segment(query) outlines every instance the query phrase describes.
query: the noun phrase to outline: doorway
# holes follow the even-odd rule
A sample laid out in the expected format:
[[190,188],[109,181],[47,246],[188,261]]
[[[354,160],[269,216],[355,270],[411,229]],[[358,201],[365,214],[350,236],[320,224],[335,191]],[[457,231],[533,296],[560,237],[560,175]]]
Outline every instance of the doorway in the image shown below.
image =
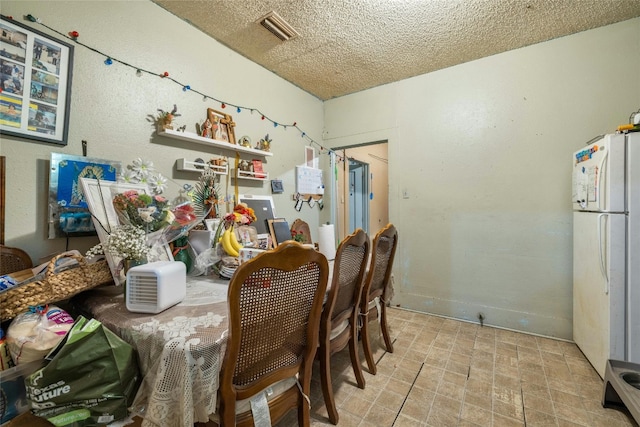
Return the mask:
[[339,159],[334,163],[336,173],[332,175],[332,204],[336,207],[331,220],[336,224],[339,240],[351,233],[359,227],[366,231],[370,236],[374,235],[389,222],[388,153],[388,146],[387,141],[377,141],[371,143],[335,148]]
[[354,232],[357,228],[361,228],[367,233],[369,233],[369,188],[368,184],[369,168],[369,164],[353,159],[349,159],[349,225],[348,234]]

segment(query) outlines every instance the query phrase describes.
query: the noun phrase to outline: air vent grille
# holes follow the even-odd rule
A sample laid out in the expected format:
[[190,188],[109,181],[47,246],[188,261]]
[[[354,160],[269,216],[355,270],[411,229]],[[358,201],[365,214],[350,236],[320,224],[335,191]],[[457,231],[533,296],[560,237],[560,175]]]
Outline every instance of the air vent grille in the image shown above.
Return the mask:
[[274,11],[272,11],[263,17],[258,21],[259,23],[282,41],[286,41],[296,37],[300,34],[279,15]]
[[158,277],[154,274],[145,274],[140,272],[135,274],[130,274],[128,279],[130,283],[126,284],[129,288],[129,303],[134,304],[148,304],[154,307],[157,303],[158,295]]

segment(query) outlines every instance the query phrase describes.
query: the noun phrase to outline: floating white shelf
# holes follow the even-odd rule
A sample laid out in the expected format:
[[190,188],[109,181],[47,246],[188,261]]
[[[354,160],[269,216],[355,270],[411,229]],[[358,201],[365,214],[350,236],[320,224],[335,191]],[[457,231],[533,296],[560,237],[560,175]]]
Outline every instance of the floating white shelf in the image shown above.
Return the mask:
[[256,173],[251,171],[247,171],[239,170],[232,169],[232,175],[234,178],[251,180],[266,181],[270,178],[268,172],[262,172]]
[[250,154],[256,156],[268,157],[273,156],[272,152],[265,151],[246,147],[235,144],[230,144],[229,142],[206,138],[190,132],[185,132],[168,129],[165,129],[157,132],[158,136],[163,136],[174,139],[190,142],[206,145],[223,149],[230,151]]
[[216,174],[223,175],[228,175],[228,163],[223,166],[213,165],[207,163],[195,162],[189,161],[183,158],[179,158],[181,159],[177,159],[177,170],[181,171],[202,172],[205,168],[213,170]]

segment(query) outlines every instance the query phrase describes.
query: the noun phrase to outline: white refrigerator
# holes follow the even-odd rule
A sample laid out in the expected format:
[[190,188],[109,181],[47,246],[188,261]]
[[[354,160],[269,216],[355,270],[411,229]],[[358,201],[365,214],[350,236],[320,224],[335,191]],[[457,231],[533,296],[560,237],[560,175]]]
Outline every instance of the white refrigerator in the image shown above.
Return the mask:
[[640,363],[640,133],[606,135],[574,153],[573,161],[573,339],[601,377],[604,377],[607,359],[612,359]]

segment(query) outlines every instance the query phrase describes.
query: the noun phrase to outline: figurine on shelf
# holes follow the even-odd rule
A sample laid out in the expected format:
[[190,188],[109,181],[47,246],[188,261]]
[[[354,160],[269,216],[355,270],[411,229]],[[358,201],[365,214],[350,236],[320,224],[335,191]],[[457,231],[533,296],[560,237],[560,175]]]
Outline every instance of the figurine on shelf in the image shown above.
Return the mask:
[[225,166],[227,163],[227,159],[223,157],[220,157],[216,159],[212,158],[209,160],[209,164],[213,166]]
[[256,148],[260,150],[269,152],[270,150],[270,145],[272,141],[273,140],[269,139],[269,135],[267,134],[266,133],[265,137],[258,142]]
[[171,112],[162,110],[163,109],[158,109],[159,113],[157,120],[160,128],[163,129],[173,129],[172,123],[174,118],[180,116],[177,112],[177,106],[175,103]]
[[242,160],[241,162],[240,160],[238,167],[240,171],[247,172],[252,172],[252,164],[246,160]]
[[210,120],[207,118],[203,124],[202,127],[202,135],[200,136],[207,138],[212,138],[213,134],[212,130],[213,126]]
[[251,148],[251,141],[250,137],[245,135],[246,136],[241,137],[238,143],[241,146]]

